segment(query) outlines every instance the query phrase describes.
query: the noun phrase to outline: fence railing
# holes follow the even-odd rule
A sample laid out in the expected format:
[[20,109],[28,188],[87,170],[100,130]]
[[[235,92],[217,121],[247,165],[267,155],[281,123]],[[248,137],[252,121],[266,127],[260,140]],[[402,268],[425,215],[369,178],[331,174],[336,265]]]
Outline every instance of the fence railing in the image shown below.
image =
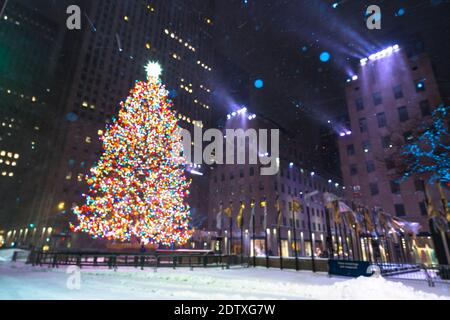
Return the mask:
[[378,266],[380,267],[382,276],[389,278],[396,279],[407,280],[428,281],[429,286],[433,286],[437,283],[442,283],[450,285],[450,265],[431,265],[409,264],[401,264],[383,263],[379,263]]
[[240,264],[239,257],[227,255],[207,254],[188,254],[184,253],[164,254],[158,253],[148,254],[140,253],[136,254],[130,253],[106,253],[56,252],[31,252],[27,261],[34,266],[38,265],[41,266],[46,265],[56,268],[60,266],[75,265],[82,267],[92,266],[95,267],[101,267],[116,268],[120,267],[151,268],[172,267],[170,268],[183,267],[187,267],[191,268],[198,267],[213,267],[228,268],[232,265],[236,265]]

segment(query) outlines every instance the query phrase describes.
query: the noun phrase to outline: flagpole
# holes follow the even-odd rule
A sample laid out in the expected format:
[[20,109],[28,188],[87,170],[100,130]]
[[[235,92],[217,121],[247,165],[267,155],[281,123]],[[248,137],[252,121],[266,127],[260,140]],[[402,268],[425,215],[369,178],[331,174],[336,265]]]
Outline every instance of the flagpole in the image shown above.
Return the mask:
[[311,243],[311,255],[312,271],[315,272],[316,272],[315,267],[314,250],[314,245],[313,241],[314,241],[312,234],[311,225],[310,211],[308,207],[307,209],[307,213],[308,223],[309,235]]
[[294,200],[293,198],[292,208],[292,212],[293,230],[294,247],[295,257],[295,264],[297,272],[299,270],[298,257],[297,247],[296,230],[296,224],[294,206]]
[[280,264],[280,268],[282,271],[283,267],[282,250],[281,237],[281,225],[279,225],[278,228],[278,236],[279,250]]
[[229,230],[230,228],[229,243],[229,254],[232,255],[232,244],[233,238],[232,221],[232,216],[230,216],[230,223]]
[[267,229],[266,227],[264,231],[265,233],[265,246],[266,262],[266,268],[269,268],[269,263],[268,246],[268,238]]
[[340,259],[340,254],[339,245],[340,247],[339,240],[339,236],[338,231],[337,224],[338,223],[334,222],[335,238],[336,247],[337,255],[338,259]]
[[243,204],[241,204],[241,206],[240,210],[242,210],[242,212],[240,212],[240,220],[241,238],[241,264],[243,264],[244,246],[244,229],[243,231],[244,223]]
[[370,250],[370,246],[369,239],[370,239],[369,234],[367,223],[366,214],[366,208],[363,208],[364,212],[363,214],[364,220],[365,229],[367,238],[367,245],[365,242],[366,250],[367,248],[368,259],[370,263],[372,263],[372,259]]
[[252,219],[252,229],[253,247],[253,264],[255,268],[256,266],[256,244],[255,221],[255,202],[256,201],[252,200],[253,201],[251,207],[252,205],[252,213],[251,211]]
[[263,219],[264,217],[263,223],[264,221],[263,225],[265,237],[265,246],[266,264],[266,268],[269,268],[269,261],[268,246],[268,242],[267,223],[267,203],[265,195],[262,202],[260,205],[264,204],[263,209],[264,207],[264,214]]
[[327,207],[326,206],[324,207],[325,211],[326,218],[327,232],[327,244],[331,258],[334,259],[334,253],[331,228],[330,214]]

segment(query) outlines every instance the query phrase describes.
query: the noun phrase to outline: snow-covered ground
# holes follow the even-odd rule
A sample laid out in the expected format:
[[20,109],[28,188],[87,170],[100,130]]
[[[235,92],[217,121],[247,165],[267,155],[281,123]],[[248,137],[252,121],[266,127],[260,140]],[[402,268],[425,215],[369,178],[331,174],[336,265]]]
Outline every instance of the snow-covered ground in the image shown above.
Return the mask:
[[103,268],[82,268],[80,274],[80,288],[76,289],[76,273],[67,274],[67,268],[52,269],[47,267],[33,267],[22,262],[0,262],[0,299],[182,299],[346,299],[450,299],[450,289],[448,285],[438,285],[434,288],[429,288],[425,282],[413,281],[398,282],[379,278],[364,278],[352,279],[336,277],[329,278],[325,273],[313,273],[306,271],[295,271],[259,268],[233,268],[228,270],[216,269],[194,269],[180,268],[175,270],[160,268],[156,272],[152,269],[143,270],[131,268],[120,268],[116,271]]

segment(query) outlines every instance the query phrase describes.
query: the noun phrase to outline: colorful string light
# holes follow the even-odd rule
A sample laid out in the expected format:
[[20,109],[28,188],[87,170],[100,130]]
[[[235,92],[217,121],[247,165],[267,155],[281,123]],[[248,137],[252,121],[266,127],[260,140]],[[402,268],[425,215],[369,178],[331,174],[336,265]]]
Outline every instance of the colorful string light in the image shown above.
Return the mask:
[[89,233],[93,238],[104,238],[125,241],[137,240],[144,244],[157,244],[171,246],[176,244],[183,245],[189,240],[193,232],[190,226],[190,208],[185,199],[189,193],[190,182],[185,178],[185,159],[181,156],[172,156],[182,154],[181,137],[175,134],[179,128],[175,112],[172,109],[172,102],[168,97],[168,92],[159,78],[161,70],[152,62],[146,66],[148,82],[137,81],[125,102],[121,102],[121,109],[117,118],[113,118],[112,123],[101,138],[104,151],[99,160],[91,169],[86,178],[89,189],[88,194],[83,194],[86,204],[72,208],[78,219],[78,226],[71,225],[72,231]]

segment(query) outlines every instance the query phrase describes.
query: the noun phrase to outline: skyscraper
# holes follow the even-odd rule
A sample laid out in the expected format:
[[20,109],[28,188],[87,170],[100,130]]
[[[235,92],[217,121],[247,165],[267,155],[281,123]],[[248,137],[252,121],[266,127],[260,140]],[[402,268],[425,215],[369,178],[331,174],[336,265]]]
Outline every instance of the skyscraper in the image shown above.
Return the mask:
[[[362,60],[358,72],[349,79],[346,89],[346,97],[351,126],[340,137],[339,144],[341,168],[346,189],[346,197],[371,207],[380,207],[391,214],[421,223],[423,232],[428,229],[424,192],[418,176],[399,183],[394,156],[397,149],[413,139],[412,133],[417,126],[428,119],[432,110],[442,102],[432,65],[425,53],[414,53],[398,46],[393,46]],[[437,191],[430,185],[434,199],[438,203]]]
[[[249,163],[250,143],[246,143],[246,164],[214,164],[210,173],[208,229],[210,233],[211,249],[230,250],[237,255],[241,252],[240,235],[243,231],[244,254],[253,254],[253,244],[254,242],[256,255],[265,254],[265,235],[266,229],[268,236],[267,250],[270,255],[278,255],[280,244],[282,256],[294,256],[294,235],[293,230],[295,226],[298,254],[304,256],[311,255],[313,242],[315,254],[328,250],[325,241],[327,235],[326,218],[323,197],[324,191],[342,196],[342,184],[322,175],[317,171],[312,170],[307,165],[310,156],[292,134],[273,121],[261,115],[254,116],[241,109],[228,116],[224,129],[260,130],[280,130],[279,156],[276,160],[277,173],[273,175],[262,175],[261,168],[265,165]],[[255,200],[255,237],[253,238],[250,203]],[[237,223],[241,200],[245,206],[243,213],[243,230]],[[233,219],[231,229],[229,217],[223,212],[232,205],[231,215]],[[303,209],[293,214],[294,201],[299,203]],[[267,217],[259,203],[264,200],[267,204]],[[267,155],[272,155],[272,146],[269,137]],[[230,229],[233,234],[233,242],[230,247]],[[226,144],[230,136],[224,130]],[[281,215],[279,217],[277,207],[279,205]],[[221,219],[222,223],[217,223],[217,219]],[[246,139],[250,140],[250,132]],[[257,154],[263,158],[265,154]],[[305,195],[316,192],[308,197]]]
[[10,1],[3,6],[3,13],[0,19],[0,156],[0,229],[10,230],[5,235],[12,243],[16,239],[23,239],[36,231],[32,216],[37,213],[35,209],[42,195],[42,189],[45,179],[51,154],[50,150],[56,127],[54,119],[58,116],[62,89],[61,82],[64,77],[61,73],[60,62],[68,62],[62,57],[64,32],[62,25],[50,16],[36,9],[35,5],[24,1]]

